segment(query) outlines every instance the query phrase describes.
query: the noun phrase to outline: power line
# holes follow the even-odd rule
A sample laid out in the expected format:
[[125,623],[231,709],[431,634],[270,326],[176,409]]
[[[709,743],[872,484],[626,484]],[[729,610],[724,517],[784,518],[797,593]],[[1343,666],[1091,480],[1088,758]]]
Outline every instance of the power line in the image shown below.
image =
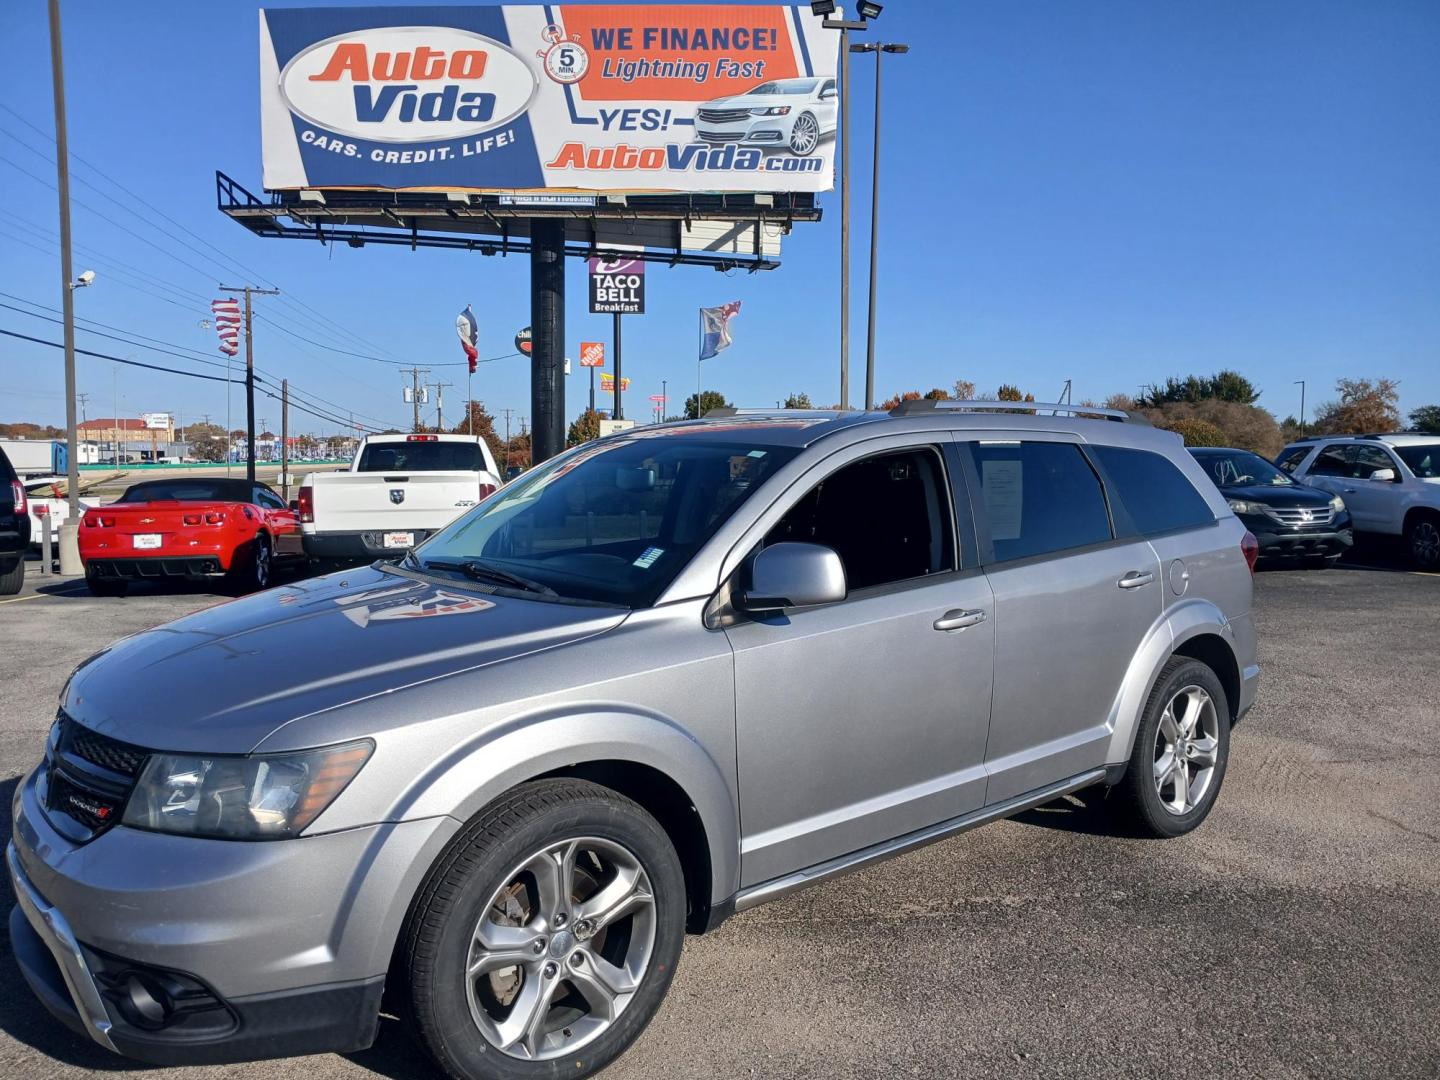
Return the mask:
[[[150,364],[84,349],[76,348],[75,353],[133,366],[210,381],[226,383],[233,381],[226,378]],[[53,342],[12,331],[0,328],[0,334],[34,343],[56,348],[64,348],[63,343]]]

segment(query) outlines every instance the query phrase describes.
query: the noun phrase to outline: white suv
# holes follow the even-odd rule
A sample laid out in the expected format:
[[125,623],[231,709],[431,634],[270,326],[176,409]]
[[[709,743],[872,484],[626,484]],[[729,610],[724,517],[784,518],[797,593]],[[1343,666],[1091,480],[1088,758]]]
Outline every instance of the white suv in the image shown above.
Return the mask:
[[1404,537],[1415,565],[1428,571],[1440,567],[1440,435],[1409,433],[1309,438],[1285,447],[1275,463],[1295,479],[1342,497],[1351,514],[1355,531]]

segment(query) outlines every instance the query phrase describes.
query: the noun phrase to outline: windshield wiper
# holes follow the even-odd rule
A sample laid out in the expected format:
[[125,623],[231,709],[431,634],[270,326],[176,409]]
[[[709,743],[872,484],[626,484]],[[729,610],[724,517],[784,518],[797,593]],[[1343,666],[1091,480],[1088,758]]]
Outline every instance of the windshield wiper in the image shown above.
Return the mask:
[[520,576],[494,566],[483,563],[479,559],[458,560],[428,559],[422,563],[415,561],[420,569],[434,569],[458,571],[477,581],[483,581],[551,597],[559,595],[553,589],[538,582]]

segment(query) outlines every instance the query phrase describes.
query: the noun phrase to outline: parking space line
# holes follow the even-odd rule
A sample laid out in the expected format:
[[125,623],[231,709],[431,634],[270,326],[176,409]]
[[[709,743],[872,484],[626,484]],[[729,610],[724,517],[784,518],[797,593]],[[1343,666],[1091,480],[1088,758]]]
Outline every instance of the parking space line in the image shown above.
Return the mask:
[[9,604],[45,597],[83,595],[84,590],[74,590],[63,592],[39,592],[24,596],[4,600],[0,600],[0,605]]
[[1395,573],[1396,572],[1417,576],[1425,576],[1440,577],[1440,572],[1430,571],[1419,571],[1398,569],[1391,567],[1352,563],[1344,563],[1345,568]]

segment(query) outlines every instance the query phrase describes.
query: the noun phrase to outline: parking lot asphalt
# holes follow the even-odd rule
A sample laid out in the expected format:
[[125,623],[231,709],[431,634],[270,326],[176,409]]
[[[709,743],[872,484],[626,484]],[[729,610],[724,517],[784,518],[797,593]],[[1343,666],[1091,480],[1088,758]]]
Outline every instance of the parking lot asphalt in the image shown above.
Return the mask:
[[[1258,703],[1233,738],[1231,765],[1216,809],[1202,829],[1175,841],[1116,839],[1101,832],[1104,816],[1071,800],[959,837],[736,917],[710,937],[689,940],[669,998],[640,1042],[605,1073],[616,1080],[683,1077],[1060,1077],[1065,1076],[1434,1077],[1440,1068],[1440,576],[1406,572],[1389,569],[1274,570],[1257,575],[1255,611],[1264,673]],[[32,577],[21,597],[0,601],[0,823],[8,837],[10,793],[37,758],[64,678],[76,663],[116,638],[220,600],[202,590],[140,587],[124,600],[89,598],[78,583]],[[366,1053],[204,1069],[152,1070],[107,1054],[64,1030],[34,1001],[15,970],[0,920],[0,1077],[49,1078],[128,1072],[220,1077],[425,1077],[425,1060],[392,1021]],[[157,686],[157,705],[184,711]],[[5,881],[0,906],[13,903]]]

